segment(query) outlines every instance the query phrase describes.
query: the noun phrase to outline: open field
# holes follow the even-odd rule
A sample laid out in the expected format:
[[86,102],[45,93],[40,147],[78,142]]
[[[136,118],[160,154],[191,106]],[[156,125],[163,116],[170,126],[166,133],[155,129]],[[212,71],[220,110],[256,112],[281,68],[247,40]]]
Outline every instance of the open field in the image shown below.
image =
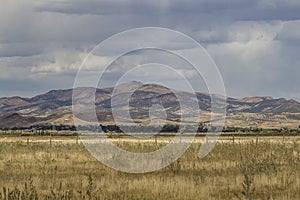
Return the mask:
[[[201,160],[197,157],[200,144],[196,141],[179,160],[167,167],[159,171],[145,174],[129,174],[116,171],[105,166],[92,157],[82,144],[76,144],[76,137],[53,138],[51,146],[47,137],[30,137],[31,142],[27,144],[27,138],[11,137],[5,139],[1,137],[0,144],[0,199],[10,196],[10,199],[132,199],[300,199],[300,141],[299,137],[287,138],[284,143],[280,137],[273,142],[267,139],[260,138],[259,142],[255,143],[255,137],[245,142],[220,141],[209,155]],[[153,141],[135,142],[123,139],[112,139],[122,148],[134,151],[152,151],[158,148]],[[163,145],[164,142],[158,142],[158,146]],[[199,141],[204,139],[199,137]],[[40,141],[45,138],[45,142]]]

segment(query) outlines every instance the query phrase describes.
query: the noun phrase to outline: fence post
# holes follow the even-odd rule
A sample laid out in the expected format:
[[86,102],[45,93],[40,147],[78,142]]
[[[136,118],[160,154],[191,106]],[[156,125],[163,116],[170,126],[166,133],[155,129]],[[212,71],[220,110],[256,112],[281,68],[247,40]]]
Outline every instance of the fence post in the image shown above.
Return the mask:
[[27,138],[27,145],[29,145],[29,138]]
[[258,144],[258,134],[256,134],[256,147]]
[[235,136],[233,134],[232,139],[234,145],[235,143]]
[[76,144],[78,144],[78,138],[79,136],[77,132],[76,137]]
[[180,145],[181,143],[182,137],[181,139],[182,135],[181,133],[180,136]]

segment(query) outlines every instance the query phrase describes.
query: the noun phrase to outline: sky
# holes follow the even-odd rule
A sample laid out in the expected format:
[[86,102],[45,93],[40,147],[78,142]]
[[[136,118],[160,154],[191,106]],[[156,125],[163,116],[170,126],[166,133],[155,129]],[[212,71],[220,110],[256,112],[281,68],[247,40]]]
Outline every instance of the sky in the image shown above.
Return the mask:
[[[89,0],[28,0],[24,1],[8,0],[0,0],[0,96],[20,96],[29,97],[55,89],[72,88],[76,77],[76,73],[89,53],[93,49],[101,42],[113,35],[133,28],[150,27],[162,27],[182,32],[195,40],[202,45],[216,64],[222,76],[226,91],[228,96],[237,98],[253,96],[269,96],[300,100],[299,78],[300,72],[300,0],[288,0],[284,1],[276,0],[230,0],[226,1],[220,0],[113,0]],[[108,78],[117,77],[122,71],[122,63],[109,74]],[[134,63],[139,64],[137,55],[133,55],[129,58]],[[107,57],[102,57],[96,61],[105,65]],[[159,72],[154,76],[166,79],[164,72]],[[177,80],[169,74],[170,81]],[[183,47],[177,51],[186,50],[187,49]]]

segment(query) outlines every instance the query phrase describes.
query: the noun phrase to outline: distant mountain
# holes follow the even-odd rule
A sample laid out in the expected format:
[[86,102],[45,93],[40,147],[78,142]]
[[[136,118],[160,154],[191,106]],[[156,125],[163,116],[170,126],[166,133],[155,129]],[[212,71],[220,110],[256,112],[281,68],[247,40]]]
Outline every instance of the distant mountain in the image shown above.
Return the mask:
[[[14,97],[0,98],[0,127],[27,127],[31,125],[46,124],[73,124],[72,105],[72,89],[64,90],[53,90],[43,94],[30,98]],[[134,92],[130,99],[129,106],[131,118],[136,122],[143,123],[149,119],[149,110],[153,104],[161,104],[166,110],[167,120],[171,123],[175,123],[179,121],[180,117],[180,106],[177,97],[170,89],[154,84],[143,84],[139,82],[130,82],[116,86],[119,91],[125,90]],[[300,112],[300,103],[294,100],[287,100],[283,98],[278,99],[274,99],[270,97],[250,97],[239,99],[227,97],[227,109],[228,115],[241,115],[246,114],[269,115],[284,115],[288,113],[289,116],[293,116]],[[97,111],[97,116],[100,123],[113,123],[113,119],[111,111],[111,98],[114,87],[100,89],[88,88],[77,88],[75,94],[77,100],[86,100],[95,90],[95,99]],[[209,116],[211,99],[209,94],[205,93],[196,93],[200,110]],[[129,109],[124,101],[124,97],[128,96],[127,92],[121,93],[114,97],[117,103],[116,107],[121,110]],[[178,94],[187,102],[191,101],[195,97],[193,93],[179,91]],[[76,117],[84,121],[89,119],[89,111],[84,111]],[[187,106],[184,110],[190,113],[195,111]],[[224,97],[217,97],[217,101],[225,101]],[[121,119],[125,122],[129,119]]]
[[34,124],[38,121],[38,119],[34,117],[28,117],[19,115],[21,114],[15,113],[8,113],[10,114],[5,114],[1,116],[0,117],[0,127],[25,127],[30,126]]
[[255,97],[251,98],[235,99],[229,98],[227,99],[228,107],[227,105],[228,112],[233,112],[233,113],[237,112],[254,113],[271,113],[275,114],[288,113],[300,113],[300,103],[294,100],[287,100],[283,98],[275,99],[274,99],[270,97]]

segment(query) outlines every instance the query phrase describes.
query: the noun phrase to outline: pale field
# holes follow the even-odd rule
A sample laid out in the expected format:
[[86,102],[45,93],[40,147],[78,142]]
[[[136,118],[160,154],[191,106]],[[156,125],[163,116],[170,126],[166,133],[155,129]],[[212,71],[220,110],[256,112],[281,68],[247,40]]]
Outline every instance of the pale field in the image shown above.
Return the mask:
[[[124,173],[107,167],[95,159],[91,155],[80,142],[76,143],[76,137],[52,137],[50,146],[50,136],[42,137],[0,137],[0,189],[0,199],[23,199],[67,199],[207,199],[300,199],[300,137],[285,137],[284,142],[282,137],[260,137],[256,144],[256,137],[235,137],[235,142],[232,141],[232,137],[223,137],[217,143],[214,149],[203,159],[198,159],[198,153],[203,137],[197,137],[192,145],[180,159],[169,166],[158,171],[144,174],[136,174]],[[115,138],[109,139],[119,146],[130,151],[153,151],[170,142],[171,137],[167,138],[150,138],[145,139],[121,138]],[[29,144],[27,144],[27,138],[29,138]]]

